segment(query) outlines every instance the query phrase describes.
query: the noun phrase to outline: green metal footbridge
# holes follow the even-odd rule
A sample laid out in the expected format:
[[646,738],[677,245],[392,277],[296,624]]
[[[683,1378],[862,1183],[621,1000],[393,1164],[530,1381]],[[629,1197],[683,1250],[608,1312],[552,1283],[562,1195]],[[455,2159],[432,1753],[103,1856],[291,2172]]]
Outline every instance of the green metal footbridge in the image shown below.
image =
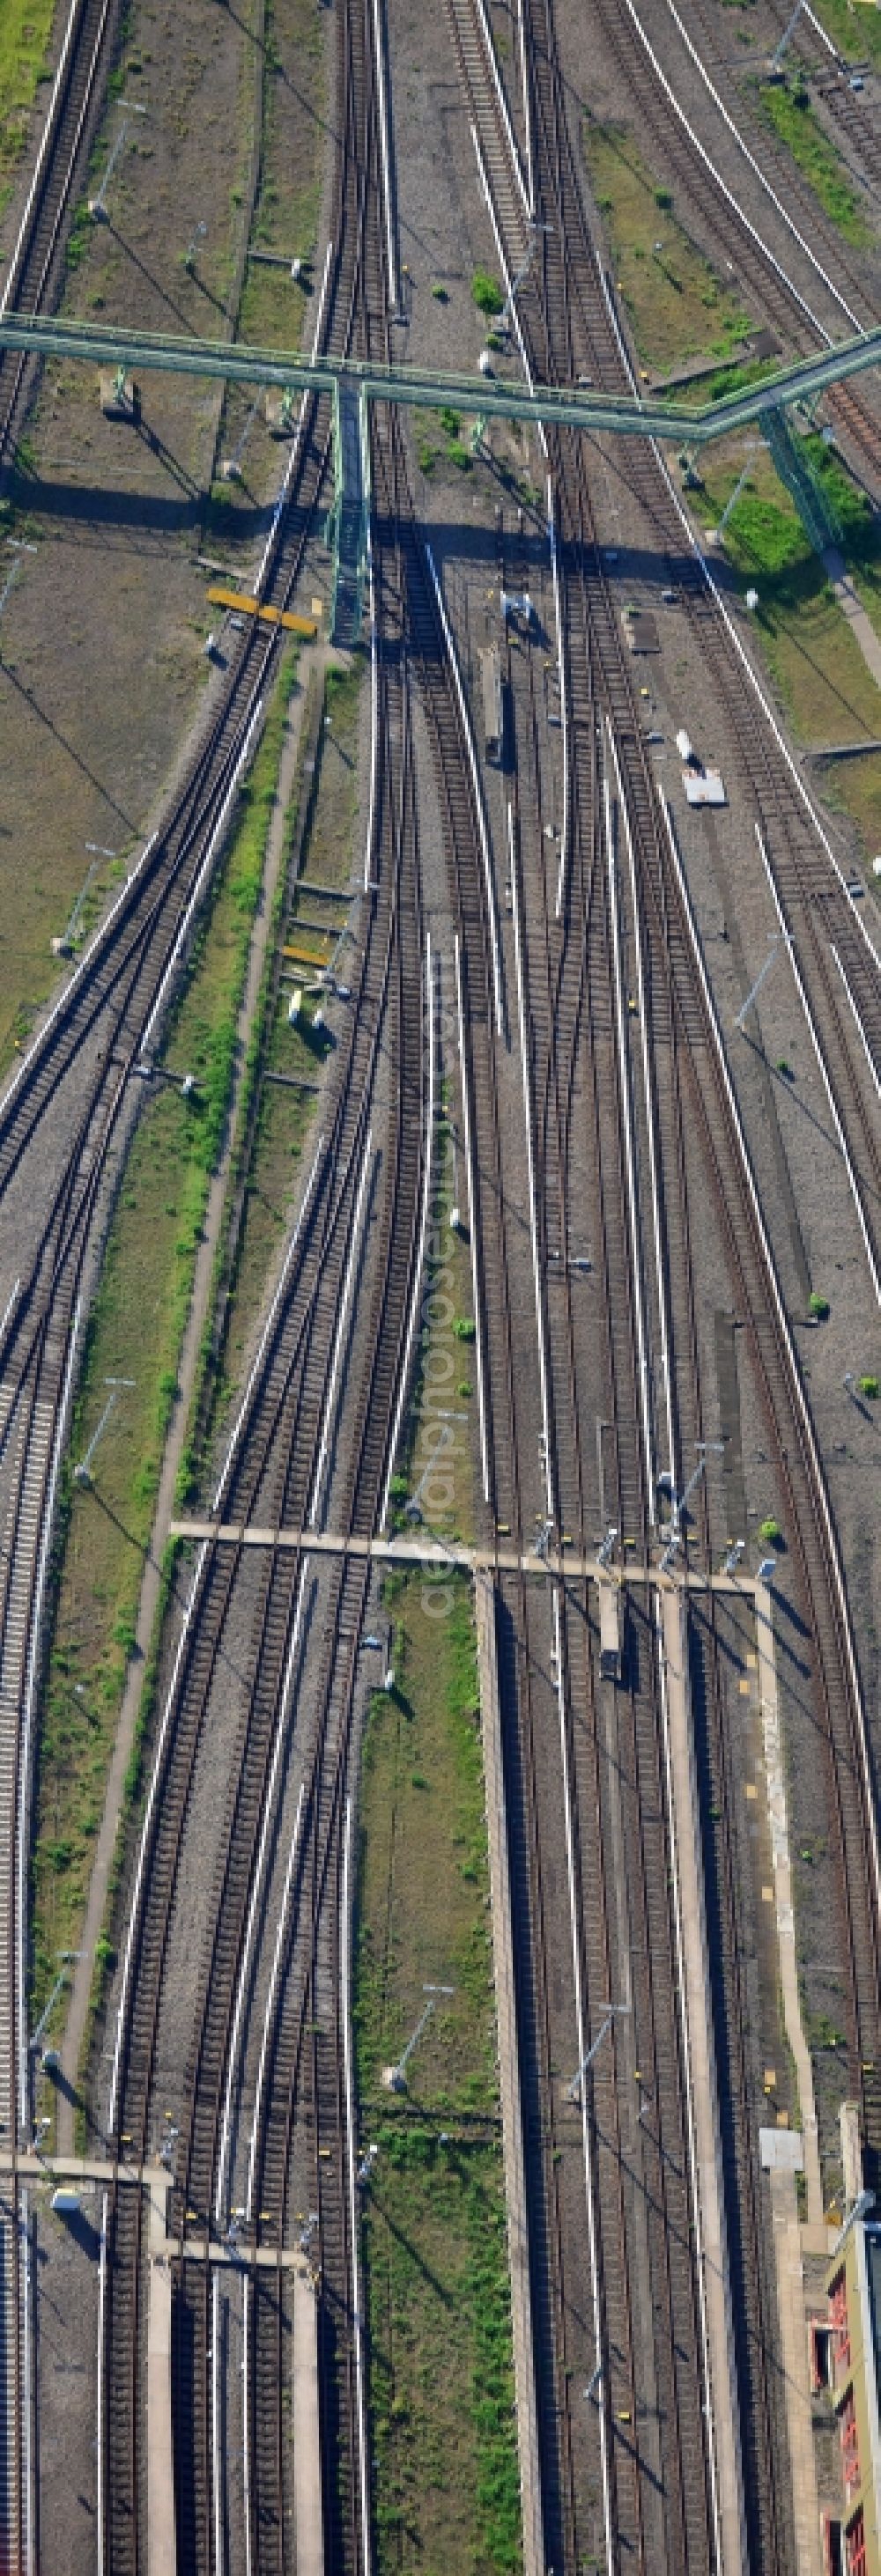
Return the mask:
[[804,471],[797,473],[785,414],[792,406],[809,404],[833,384],[881,364],[881,327],[840,342],[816,355],[782,367],[704,406],[672,402],[651,391],[634,396],[609,394],[582,383],[572,387],[533,386],[494,370],[493,375],[447,373],[324,355],[312,359],[290,352],[107,325],[7,313],[0,316],[0,347],[38,359],[72,360],[126,376],[157,370],[279,390],[288,410],[294,394],[311,391],[331,396],[334,416],[337,498],[335,514],[341,551],[348,555],[357,528],[359,556],[362,552],[368,500],[365,481],[367,408],[378,401],[420,407],[448,406],[483,423],[497,418],[609,436],[637,436],[696,448],[765,419],[774,457],[804,515]]

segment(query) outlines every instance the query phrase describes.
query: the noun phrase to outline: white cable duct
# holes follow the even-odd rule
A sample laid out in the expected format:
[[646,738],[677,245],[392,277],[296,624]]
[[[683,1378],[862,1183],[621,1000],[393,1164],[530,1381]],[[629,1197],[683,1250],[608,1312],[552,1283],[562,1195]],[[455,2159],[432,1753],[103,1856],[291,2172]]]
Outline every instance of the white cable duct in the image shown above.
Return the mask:
[[371,2534],[370,2475],[365,2402],[364,2339],[359,2257],[357,2195],[355,2173],[355,2112],[352,2055],[351,2002],[351,1897],[350,1886],[352,1819],[351,1798],[347,1795],[345,1815],[340,1937],[341,1965],[340,2011],[343,2041],[343,2069],[346,2105],[346,2156],[351,2250],[352,2300],[355,2352],[362,2576],[371,2576]]
[[[212,2281],[211,2331],[212,2370],[211,2375],[211,2428],[214,2546],[214,2576],[226,2576],[227,2556],[225,2542],[225,2522],[223,2508],[223,2476],[224,2458],[221,2440],[220,2337],[220,2281],[218,2267],[214,2265]],[[246,2508],[245,2519],[247,2529],[249,2518]]]
[[520,881],[517,863],[512,806],[508,803],[509,866],[511,870],[520,1047],[527,1156],[530,1236],[532,1255],[541,1397],[545,1496],[548,1515],[553,1518],[554,1508],[551,1466],[551,1451],[547,1361],[541,1287],[531,1089],[524,975],[520,923]]
[[[799,230],[739,131],[696,48],[673,0],[667,0],[668,8],[689,55],[700,77],[732,138],[792,236],[827,289],[859,334],[867,327],[858,321],[807,241]],[[804,11],[828,45],[829,40],[809,9]],[[643,41],[647,42],[631,3],[627,0]]]
[[423,1192],[418,1251],[414,1269],[404,1354],[400,1377],[379,1520],[380,1532],[384,1529],[388,1511],[390,1488],[408,1385],[424,1268],[432,1174],[435,1101],[434,999],[431,938],[430,930],[426,935],[425,983],[428,1043],[427,1133],[425,1138]]
[[808,0],[803,0],[802,14],[809,20],[815,32],[838,65],[840,58],[832,41],[813,10],[808,4]]
[[270,1774],[263,1802],[261,1830],[251,1884],[244,1940],[239,1962],[232,2027],[230,2038],[214,2196],[214,2218],[216,2227],[222,2227],[232,2144],[233,2106],[259,1912],[263,1897],[267,1860],[274,1822],[276,1793],[283,1754],[288,1750],[288,1723],[295,1669],[300,1648],[309,1560],[305,1554],[301,1566],[289,1646],[275,1718],[275,1737]]
[[323,1159],[325,1140],[323,1134],[318,1137],[315,1155],[305,1186],[300,1206],[285,1255],[277,1285],[261,1335],[255,1359],[249,1375],[229,1443],[221,1475],[214,1497],[213,1513],[216,1518],[221,1512],[225,1488],[236,1462],[236,1451],[249,1404],[253,1394],[282,1297],[288,1282],[292,1261],[301,1235],[319,1167]]
[[34,2390],[31,2359],[34,2354],[33,2244],[31,2232],[29,2195],[26,2189],[22,2192],[20,2236],[24,2254],[24,2307],[23,2330],[24,2384],[23,2414],[24,2418],[23,2452],[25,2551],[25,2576],[36,2576],[36,2515],[35,2511],[38,2464],[34,2451],[33,2432]]
[[535,159],[531,96],[528,73],[524,0],[517,0],[518,10],[518,26],[523,104],[524,127],[526,143],[528,208],[531,223],[535,221]]
[[170,986],[182,957],[190,928],[226,833],[241,780],[249,762],[255,738],[263,719],[264,703],[261,698],[252,716],[241,751],[214,830],[179,927],[171,954],[163,974],[154,1003],[140,1042],[141,1057],[145,1060],[156,1024],[164,1008]]
[[[833,346],[832,338],[760,235],[715,167],[708,153],[689,122],[665,74],[639,18],[633,0],[625,0],[629,15],[667,100],[694,150],[729,207],[819,337],[827,347]],[[843,309],[858,332],[861,327],[843,304]]]
[[653,1109],[646,991],[640,923],[638,886],[635,853],[617,746],[611,720],[607,715],[606,725],[627,849],[633,911],[639,1017],[649,1155],[649,1164],[661,1347],[661,1364],[664,1376],[668,1446],[668,1464],[672,1492],[678,1492],[679,1486],[672,1399],[671,1337],[661,1231],[661,1190]]
[[104,2496],[105,2468],[103,2392],[106,2373],[107,2279],[107,2238],[109,2195],[105,2188],[102,2195],[102,2207],[99,2272],[97,2383],[96,2468],[97,2502],[97,2576],[107,2576],[105,2553],[105,2500]]
[[30,1787],[42,1639],[42,1621],[57,1488],[70,1411],[74,1371],[78,1357],[82,1304],[79,1298],[74,1312],[60,1399],[56,1415],[50,1467],[43,1494],[42,1531],[36,1574],[28,1619],[28,1648],[24,1700],[17,1757],[15,1973],[17,2001],[18,2101],[20,2129],[25,2130],[28,2116],[29,2080],[29,2044],[27,2023],[28,1893],[31,1824]]
[[725,2562],[722,2539],[715,2426],[712,2405],[712,2389],[705,2275],[706,2260],[694,2114],[691,2054],[686,1995],[686,1971],[679,1877],[678,1844],[674,1801],[665,1654],[660,1598],[656,1590],[654,1606],[661,1710],[661,1734],[667,1801],[667,1817],[672,1867],[670,1875],[676,1958],[676,1989],[684,2078],[686,2130],[703,2371],[706,2400],[703,2412],[706,2428],[716,2576],[724,2576]]
[[248,2164],[245,2205],[248,2222],[253,2219],[258,2144],[263,2124],[263,2106],[272,2029],[275,2018],[284,1942],[286,1936],[294,1874],[299,1853],[306,1785],[301,1783],[285,1875],[262,2032]]
[[[266,544],[254,585],[255,595],[260,598],[279,522],[283,512],[299,458],[301,438],[310,395],[308,389],[301,398],[296,429],[280,487]],[[333,245],[329,239],[327,246],[312,349],[312,364],[317,361],[323,326],[332,259]]]
[[789,1365],[791,1390],[822,1518],[851,1689],[864,1788],[875,1924],[881,1936],[881,1871],[873,1767],[870,1757],[863,1700],[837,1535],[831,1511],[813,1423],[761,1203],[746,1136],[724,1046],[720,1022],[697,930],[691,896],[675,833],[672,809],[665,795],[661,800],[673,867],[737,1147],[741,1169],[761,1245],[771,1300]]
[[349,1254],[338,1313],[324,1403],[321,1441],[304,1518],[305,1527],[316,1527],[332,1426],[336,1408],[337,1387],[357,1264],[360,1256],[363,1209],[371,1169],[372,1133],[370,1128],[367,1135],[351,1234]]
[[0,1102],[0,1113],[5,1115],[25,1075],[44,1047],[49,1033],[56,1021],[69,1004],[76,988],[90,979],[97,953],[105,942],[118,914],[141,876],[156,845],[157,836],[155,832],[147,842],[139,859],[125,881],[108,913],[96,929],[79,959],[69,980],[60,990],[31,1047],[22,1058]]
[[[43,177],[47,156],[56,143],[54,128],[56,104],[59,99],[79,21],[84,14],[82,0],[72,0],[62,49],[45,118],[37,159],[16,241],[8,261],[6,282],[0,300],[0,314],[7,313],[11,295],[18,285],[17,270],[31,215]],[[106,25],[107,6],[102,11],[93,49],[92,64],[78,127],[78,140],[90,100],[92,80]]]
[[469,1218],[469,1240],[474,1311],[481,1459],[484,1500],[490,1502],[490,1487],[481,1306],[479,1291],[475,1218],[475,1197],[472,1162],[473,1154],[468,1087],[459,937],[455,934],[455,970],[459,1051]]
[[832,956],[842,981],[852,1014],[865,1054],[870,1076],[877,1094],[881,1097],[881,1080],[871,1050],[868,1034],[854,996],[840,955],[835,945],[830,943]]
[[[530,192],[525,184],[520,158],[512,125],[505,90],[501,79],[493,34],[489,20],[485,0],[471,0],[483,35],[487,64],[496,94],[499,110],[504,127],[512,171],[528,220],[531,216]],[[522,0],[520,0],[521,28],[522,34]]]
[[[575,1992],[577,2061],[582,2072],[579,2087],[591,2281],[595,2363],[603,2377],[602,2311],[599,2288],[599,2232],[596,2177],[584,2071],[588,2048],[581,1975],[580,1940],[572,1826],[572,1791],[570,1782],[561,1647],[559,1588],[554,1584],[552,1596],[564,1797],[564,1809],[571,1938]],[[609,2470],[607,2411],[602,2395],[598,2407],[607,2576],[615,2576],[616,2567],[614,2523]]]
[[502,1037],[504,1033],[497,912],[485,805],[477,758],[472,724],[441,587],[431,548],[426,544],[425,550],[434,589],[448,658],[464,733],[475,801],[490,935],[497,1034]]
[[624,1018],[620,931],[615,848],[608,775],[604,774],[603,785],[605,826],[612,933],[616,1029],[625,1149],[626,1189],[639,1369],[639,1393],[646,1475],[648,1520],[653,1529],[656,1522],[656,1483],[650,1395],[650,1371],[644,1309],[639,1214],[637,1196],[630,1077]]
[[374,56],[378,96],[381,163],[390,310],[394,313],[399,310],[400,294],[393,221],[389,142],[389,125],[384,34],[382,20],[381,0],[372,0],[374,35]]
[[165,1752],[175,1711],[178,1680],[200,1589],[201,1576],[209,1553],[210,1542],[203,1541],[196,1560],[194,1579],[177,1648],[156,1749],[141,1838],[125,1948],[113,2059],[108,2124],[109,2131],[114,2131],[118,2114],[123,2034],[128,2012],[133,1956],[148,1853]]
[[563,798],[560,859],[554,918],[559,920],[564,912],[569,853],[570,825],[569,796],[569,715],[567,674],[563,643],[563,628],[552,480],[548,474],[547,487],[548,531],[550,544],[557,644],[562,744]]
[[[853,918],[877,968],[881,971],[881,956],[877,953],[796,763],[788,747],[758,677],[714,579],[657,441],[651,438],[648,445],[705,584],[795,788],[847,901]],[[600,284],[631,392],[640,401],[639,389],[622,335],[606,275],[600,266]]]
[[881,1279],[875,1259],[870,1228],[861,1190],[837,1106],[825,1054],[800,970],[792,938],[787,928],[770,857],[760,827],[756,824],[756,837],[765,868],[782,938],[785,945],[823,1083],[863,1240],[877,1303],[881,1304]]
[[[482,187],[505,285],[507,304],[529,392],[535,397],[536,387],[528,357],[514,293],[513,279],[506,248],[499,224],[482,147],[476,126],[472,123],[471,132]],[[548,443],[543,423],[539,420],[536,427],[544,456],[548,461]]]
[[371,699],[371,740],[368,817],[364,861],[364,891],[369,893],[373,880],[373,869],[375,862],[376,812],[379,765],[379,688],[378,643],[372,537],[368,518],[367,540],[370,634]]

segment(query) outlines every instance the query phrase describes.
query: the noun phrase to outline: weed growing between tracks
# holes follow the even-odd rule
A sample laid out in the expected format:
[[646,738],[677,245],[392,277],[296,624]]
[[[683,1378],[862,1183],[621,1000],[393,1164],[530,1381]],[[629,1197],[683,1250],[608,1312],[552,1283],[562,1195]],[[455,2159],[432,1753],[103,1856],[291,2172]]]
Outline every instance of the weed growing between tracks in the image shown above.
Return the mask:
[[600,124],[587,116],[583,128],[585,158],[596,203],[608,229],[614,270],[632,326],[638,353],[647,365],[661,370],[705,357],[726,358],[747,336],[751,327],[748,315],[676,217],[671,191],[647,170],[633,134],[620,125]]
[[[137,1606],[165,1439],[177,1390],[177,1369],[211,1176],[221,1150],[235,1065],[236,1027],[262,874],[286,709],[297,666],[291,656],[284,664],[235,833],[167,1037],[163,1062],[178,1075],[193,1071],[197,1090],[185,1100],[175,1082],[151,1087],[130,1151],[89,1329],[64,1478],[52,1647],[41,1712],[33,1869],[35,2006],[49,1989],[55,1950],[77,1945],[127,1666],[134,1645]],[[72,1465],[82,1456],[106,1404],[108,1375],[135,1381],[121,1391],[95,1459],[93,1489],[84,1491],[73,1480]]]
[[[328,1043],[313,1027],[316,1002],[307,996],[308,969],[290,961],[290,982],[282,983],[273,1026],[260,1026],[275,989],[272,959],[269,955],[253,1047],[254,1079],[261,1084],[249,1169],[237,1175],[245,1197],[216,1374],[203,1414],[214,1437],[228,1414],[297,1195],[303,1146],[316,1112],[315,1096]],[[300,866],[312,886],[346,889],[352,874],[357,813],[358,746],[363,664],[358,661],[349,673],[327,672],[324,685],[324,722],[320,729]],[[337,931],[348,907],[310,894],[296,894],[288,914],[283,900],[289,853],[301,802],[295,795],[288,813],[286,850],[280,877],[281,899],[273,936],[296,944],[300,911],[312,919],[319,907]],[[182,1502],[192,1501],[198,1485],[198,1461],[190,1461],[179,1492]],[[288,1024],[288,1006],[295,983],[305,995],[296,1028]],[[345,981],[345,949],[338,970]]]
[[54,13],[53,0],[4,0],[0,16],[0,216],[11,194],[12,176],[28,138],[31,110],[38,85],[49,76],[44,64]]
[[867,246],[873,239],[872,227],[866,221],[858,196],[848,178],[842,157],[818,122],[804,87],[769,85],[760,89],[760,103],[764,118],[791,153],[826,212],[849,243],[859,247]]
[[[766,455],[757,452],[755,467],[725,529],[724,553],[744,584],[753,583],[759,592],[758,629],[775,688],[800,742],[810,747],[877,738],[881,732],[881,699],[870,672],[791,502]],[[841,527],[845,567],[878,629],[881,603],[881,546],[870,508],[832,452],[813,436],[804,442],[806,457],[823,482]],[[867,847],[878,848],[881,829],[881,786],[875,760],[858,760],[822,774],[822,793],[850,815]],[[713,449],[705,464],[706,488],[699,506],[703,523],[717,523],[744,460],[743,445]]]
[[[463,1576],[444,1584],[449,1613],[441,1623],[430,1617],[419,1577],[390,1577],[384,1595],[395,1616],[395,1689],[374,1697],[365,1732],[361,1787],[354,2010],[361,2131],[380,2146],[365,2204],[364,2237],[377,2576],[414,2564],[457,2572],[516,2570],[521,2560],[508,2267],[495,2054],[486,1839],[471,1591]],[[382,2089],[382,2068],[397,2059],[422,2009],[425,1982],[452,1983],[456,1995],[440,1999],[411,2062],[406,2096]]]

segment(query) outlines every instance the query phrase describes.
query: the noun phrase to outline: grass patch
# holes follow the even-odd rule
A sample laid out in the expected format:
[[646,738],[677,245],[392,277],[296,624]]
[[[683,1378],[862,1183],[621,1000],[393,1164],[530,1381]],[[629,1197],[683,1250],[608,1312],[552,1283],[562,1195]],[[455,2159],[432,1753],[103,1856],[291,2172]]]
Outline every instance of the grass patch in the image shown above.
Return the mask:
[[724,357],[747,336],[751,327],[748,316],[676,217],[671,191],[646,167],[633,136],[618,124],[601,123],[588,116],[582,126],[584,153],[593,193],[608,232],[614,271],[631,323],[638,354],[648,367],[664,370],[703,358]]
[[[88,1333],[64,1477],[57,1553],[59,1568],[52,1642],[41,1712],[33,1864],[35,2010],[48,1990],[55,1950],[77,1945],[126,1670],[133,1647],[139,1593],[210,1180],[221,1150],[233,1076],[237,1021],[274,797],[284,718],[296,667],[292,656],[283,667],[238,824],[169,1029],[164,1061],[177,1072],[193,1071],[197,1088],[186,1100],[171,1083],[151,1086],[130,1151]],[[80,1489],[71,1475],[104,1409],[108,1375],[133,1379],[116,1404],[95,1459],[93,1491]]]
[[472,278],[471,289],[473,303],[484,316],[493,317],[499,315],[503,311],[504,298],[500,284],[495,277],[484,271],[476,270]]
[[815,13],[843,56],[850,61],[868,62],[877,68],[881,67],[881,27],[871,6],[853,6],[853,0],[813,0]]
[[[264,1081],[257,1112],[252,1157],[245,1181],[244,1207],[210,1412],[211,1435],[219,1433],[239,1382],[253,1327],[298,1194],[300,1158],[316,1110],[313,1092]],[[328,672],[325,683],[324,713],[311,786],[311,806],[302,853],[302,873],[318,884],[346,888],[351,878],[356,823],[360,692],[363,666],[356,664],[349,673]],[[319,1078],[324,1049],[313,1029],[316,1000],[308,996],[309,968],[290,962],[262,1053],[266,1069],[314,1084]],[[320,948],[313,933],[298,933],[299,914],[314,917],[323,899],[296,892],[286,920],[278,923],[278,939]],[[295,983],[304,995],[298,1025],[288,1024],[288,1006]],[[348,907],[327,902],[328,926],[339,927]],[[293,802],[287,820],[288,849],[299,809]],[[345,981],[345,948],[339,970]],[[281,880],[286,876],[287,850]]]
[[[737,503],[725,531],[725,551],[736,570],[759,590],[758,624],[771,670],[800,740],[811,746],[878,735],[881,717],[878,691],[791,502],[765,453],[758,453],[754,470]],[[806,453],[825,486],[841,524],[847,569],[878,598],[878,536],[868,505],[821,439],[805,441]],[[712,448],[705,463],[706,483],[702,515],[717,524],[736,477],[743,450]],[[836,792],[860,797],[861,782],[835,779]]]
[[[364,2251],[368,2312],[377,2576],[418,2564],[458,2572],[517,2570],[521,2555],[506,2229],[496,2083],[485,1823],[471,1591],[463,1577],[444,1587],[447,1616],[431,1617],[435,1587],[411,1576],[391,1579],[385,1594],[396,1616],[394,1692],[374,1697],[365,1735],[361,1791],[355,1981],[355,2039],[364,2130],[380,2147],[365,2207]],[[422,2007],[424,1982],[441,1980],[456,1986],[429,2022],[410,2065],[407,2097],[382,2091],[381,2068],[398,2057]]]
[[865,246],[873,237],[856,193],[848,178],[840,155],[816,119],[806,88],[773,84],[761,87],[760,100],[763,117],[790,152],[829,217],[851,245]]
[[9,196],[9,185],[28,138],[32,108],[38,85],[49,78],[45,60],[54,14],[53,0],[4,0],[0,15],[0,211]]

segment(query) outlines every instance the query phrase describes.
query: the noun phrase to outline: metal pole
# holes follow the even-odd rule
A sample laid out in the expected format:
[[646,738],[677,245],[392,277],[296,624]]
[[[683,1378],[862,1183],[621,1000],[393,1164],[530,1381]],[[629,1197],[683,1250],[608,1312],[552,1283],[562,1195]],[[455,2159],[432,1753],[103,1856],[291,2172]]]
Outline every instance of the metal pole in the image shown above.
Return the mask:
[[773,935],[766,959],[735,1020],[735,1027],[742,1029],[744,1021],[777,957],[781,942],[785,942],[786,934],[778,929]]
[[583,2059],[575,2076],[567,2089],[566,2099],[572,2102],[576,2099],[585,2073],[589,2067],[614,2019],[617,2014],[629,2014],[632,2007],[628,2004],[613,2004],[606,2008],[605,2017],[598,2033]]
[[421,1476],[417,1487],[405,1506],[406,1514],[411,1517],[419,1517],[421,1496],[438,1458],[448,1446],[453,1445],[454,1435],[447,1425],[442,1424],[439,1436]]
[[406,2089],[405,2079],[407,2066],[428,2021],[435,2009],[435,1999],[438,1995],[451,1996],[456,1992],[453,1986],[434,1983],[424,1985],[423,1989],[428,1999],[406,2046],[396,2064],[389,2069],[384,2079],[389,2089],[398,2091]]
[[717,540],[723,533],[752,469],[754,449],[763,442],[755,440],[750,442],[751,452],[747,459],[725,506],[717,526],[713,534]]
[[136,115],[146,115],[147,110],[144,105],[121,100],[120,104],[125,111],[123,124],[112,149],[97,197],[89,202],[88,212],[95,222],[104,222],[106,215],[105,201],[107,188],[122,151],[131,118]]
[[83,1459],[74,1467],[74,1480],[81,1485],[88,1485],[91,1480],[90,1471],[92,1459],[112,1413],[120,1391],[124,1389],[134,1389],[137,1382],[124,1378],[108,1378],[104,1382],[111,1388],[111,1392]]
[[187,271],[191,271],[195,263],[195,255],[197,243],[207,235],[207,225],[205,221],[200,221],[196,226],[184,256],[183,264]]
[[708,1453],[724,1454],[724,1443],[720,1441],[696,1443],[696,1446],[700,1453],[697,1463],[680,1497],[673,1496],[672,1511],[672,1535],[678,1536],[681,1527],[682,1515],[687,1502],[703,1476],[706,1468],[706,1457]]
[[796,4],[781,38],[771,59],[770,69],[774,71],[778,68],[794,32],[804,4],[804,0],[796,0]]

